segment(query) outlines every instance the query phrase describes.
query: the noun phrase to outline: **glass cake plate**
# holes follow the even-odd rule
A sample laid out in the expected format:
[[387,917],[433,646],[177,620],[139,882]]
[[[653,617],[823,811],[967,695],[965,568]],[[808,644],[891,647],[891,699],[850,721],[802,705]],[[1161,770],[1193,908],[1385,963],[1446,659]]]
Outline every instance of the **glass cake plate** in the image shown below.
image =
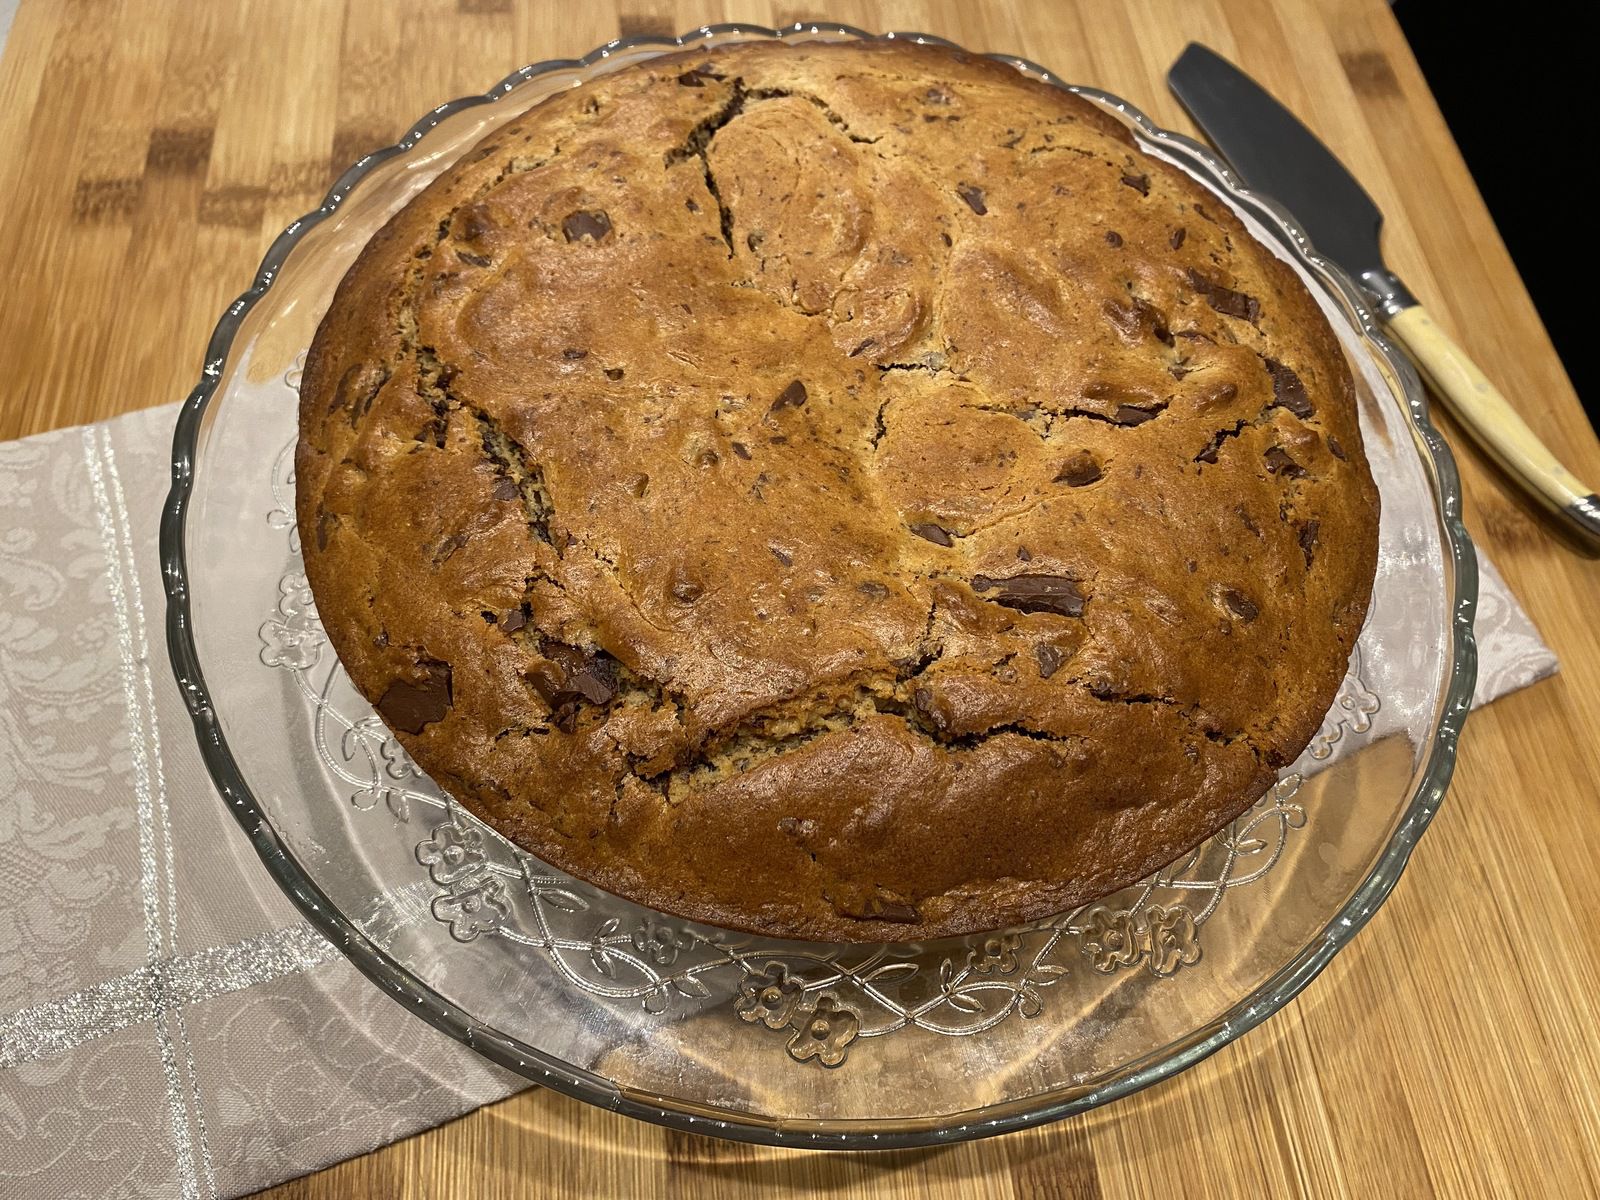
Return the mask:
[[[293,224],[270,248],[254,286],[223,315],[175,433],[172,489],[161,528],[171,658],[213,780],[276,883],[356,966],[409,1010],[503,1066],[593,1104],[686,1130],[765,1143],[838,1148],[923,1145],[1016,1129],[1086,1109],[1173,1075],[1282,1008],[1349,941],[1389,893],[1444,793],[1474,681],[1475,558],[1461,522],[1458,477],[1411,368],[1382,337],[1351,280],[1315,257],[1283,212],[1248,191],[1200,144],[1157,128],[1121,99],[1072,88],[1126,123],[1145,150],[1189,173],[1227,204],[1305,280],[1335,328],[1356,376],[1367,450],[1382,493],[1381,551],[1370,618],[1322,730],[1256,807],[1207,843],[1132,889],[1028,927],[938,942],[865,946],[774,941],[682,922],[604,894],[523,853],[455,805],[416,769],[351,686],[324,638],[301,567],[293,510],[292,452],[300,362],[337,283],[370,234],[470,145],[556,91],[664,52],[758,38],[845,40],[870,36],[847,27],[808,25],[777,31],[745,26],[705,27],[681,38],[616,41],[579,60],[530,65],[488,92],[435,108],[397,145],[365,157],[341,177],[321,208]],[[1036,64],[996,55],[1029,75],[1060,83]]]

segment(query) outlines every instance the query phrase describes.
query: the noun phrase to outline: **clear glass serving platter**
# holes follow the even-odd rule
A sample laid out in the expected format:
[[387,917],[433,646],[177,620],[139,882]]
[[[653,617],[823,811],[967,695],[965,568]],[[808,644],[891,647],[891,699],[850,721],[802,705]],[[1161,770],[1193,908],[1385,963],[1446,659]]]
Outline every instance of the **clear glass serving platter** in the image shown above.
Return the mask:
[[[455,806],[413,766],[348,682],[325,641],[301,568],[292,507],[298,365],[341,275],[381,223],[483,135],[556,91],[660,53],[754,38],[847,39],[869,36],[850,27],[806,25],[781,30],[710,26],[682,38],[617,41],[581,59],[530,65],[486,93],[439,106],[397,145],[368,156],[343,175],[321,208],[288,228],[270,250],[254,286],[223,315],[175,433],[172,490],[162,526],[170,653],[213,779],[275,882],[360,970],[415,1014],[527,1078],[607,1108],[706,1134],[788,1145],[885,1148],[976,1137],[1057,1118],[1127,1094],[1195,1063],[1281,1008],[1349,941],[1387,895],[1443,796],[1474,681],[1475,560],[1459,518],[1458,478],[1411,367],[1383,340],[1352,281],[1316,258],[1282,211],[1247,192],[1209,152],[1106,93],[1073,89],[1127,123],[1144,149],[1198,178],[1302,276],[1336,329],[1358,382],[1364,437],[1382,495],[1381,553],[1370,619],[1323,729],[1260,804],[1217,837],[1132,889],[1034,926],[930,943],[854,947],[772,941],[681,922],[608,896],[524,854]],[[1018,69],[1059,85],[1038,65],[998,55]]]

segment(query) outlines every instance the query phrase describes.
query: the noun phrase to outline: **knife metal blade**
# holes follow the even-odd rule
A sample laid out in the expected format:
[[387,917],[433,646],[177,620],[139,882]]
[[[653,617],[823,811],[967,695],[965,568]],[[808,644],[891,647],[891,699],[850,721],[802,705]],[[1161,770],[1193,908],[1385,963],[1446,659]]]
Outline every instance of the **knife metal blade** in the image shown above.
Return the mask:
[[1168,84],[1247,187],[1266,193],[1286,207],[1314,248],[1356,278],[1398,342],[1468,430],[1517,482],[1554,512],[1588,546],[1600,550],[1600,497],[1556,458],[1459,345],[1451,341],[1399,279],[1385,267],[1380,248],[1382,212],[1341,162],[1285,107],[1235,66],[1199,43],[1191,43],[1168,72]]
[[1169,86],[1247,186],[1271,195],[1292,214],[1314,247],[1352,274],[1371,294],[1386,316],[1416,301],[1384,264],[1380,248],[1382,213],[1351,173],[1294,115],[1238,68],[1203,45],[1191,43],[1168,72]]

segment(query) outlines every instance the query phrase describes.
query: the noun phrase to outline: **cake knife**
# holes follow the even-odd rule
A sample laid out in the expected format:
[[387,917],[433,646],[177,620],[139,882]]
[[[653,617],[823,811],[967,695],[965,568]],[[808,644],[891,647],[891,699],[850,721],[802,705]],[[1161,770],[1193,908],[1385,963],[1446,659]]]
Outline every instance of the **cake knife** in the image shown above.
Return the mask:
[[1247,186],[1272,196],[1292,214],[1315,249],[1348,271],[1364,291],[1391,334],[1401,344],[1462,425],[1528,491],[1559,516],[1589,547],[1600,548],[1600,498],[1559,462],[1464,351],[1447,337],[1398,277],[1386,268],[1380,251],[1381,211],[1347,169],[1297,118],[1241,70],[1203,45],[1192,42],[1169,70],[1168,85]]

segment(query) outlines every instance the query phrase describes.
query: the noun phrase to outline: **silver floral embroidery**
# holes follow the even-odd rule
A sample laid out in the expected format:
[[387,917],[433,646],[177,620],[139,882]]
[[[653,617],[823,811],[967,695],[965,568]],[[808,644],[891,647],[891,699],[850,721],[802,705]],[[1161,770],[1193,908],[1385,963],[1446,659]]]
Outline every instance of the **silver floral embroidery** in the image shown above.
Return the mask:
[[[1200,961],[1202,928],[1229,891],[1259,881],[1277,864],[1290,834],[1306,824],[1298,773],[1287,774],[1244,817],[1134,888],[1046,922],[1009,931],[926,945],[827,946],[760,939],[671,920],[590,887],[527,855],[444,796],[413,764],[380,720],[350,691],[336,662],[321,653],[325,640],[303,575],[294,570],[282,579],[276,608],[261,628],[263,664],[292,674],[311,713],[320,761],[358,810],[386,810],[395,821],[426,821],[415,855],[435,890],[431,911],[457,941],[500,936],[542,955],[568,984],[603,1002],[637,1004],[655,1015],[685,1005],[725,1007],[741,1022],[782,1035],[790,1060],[841,1067],[856,1044],[911,1028],[946,1036],[975,1036],[1009,1018],[1041,1015],[1049,989],[1072,970],[1106,973],[1141,967],[1162,978]],[[1361,681],[1357,656],[1340,688],[1334,710],[1306,752],[1313,761],[1329,758],[1337,742],[1368,731],[1379,700]],[[292,455],[288,448],[274,461],[270,525],[292,531]]]

